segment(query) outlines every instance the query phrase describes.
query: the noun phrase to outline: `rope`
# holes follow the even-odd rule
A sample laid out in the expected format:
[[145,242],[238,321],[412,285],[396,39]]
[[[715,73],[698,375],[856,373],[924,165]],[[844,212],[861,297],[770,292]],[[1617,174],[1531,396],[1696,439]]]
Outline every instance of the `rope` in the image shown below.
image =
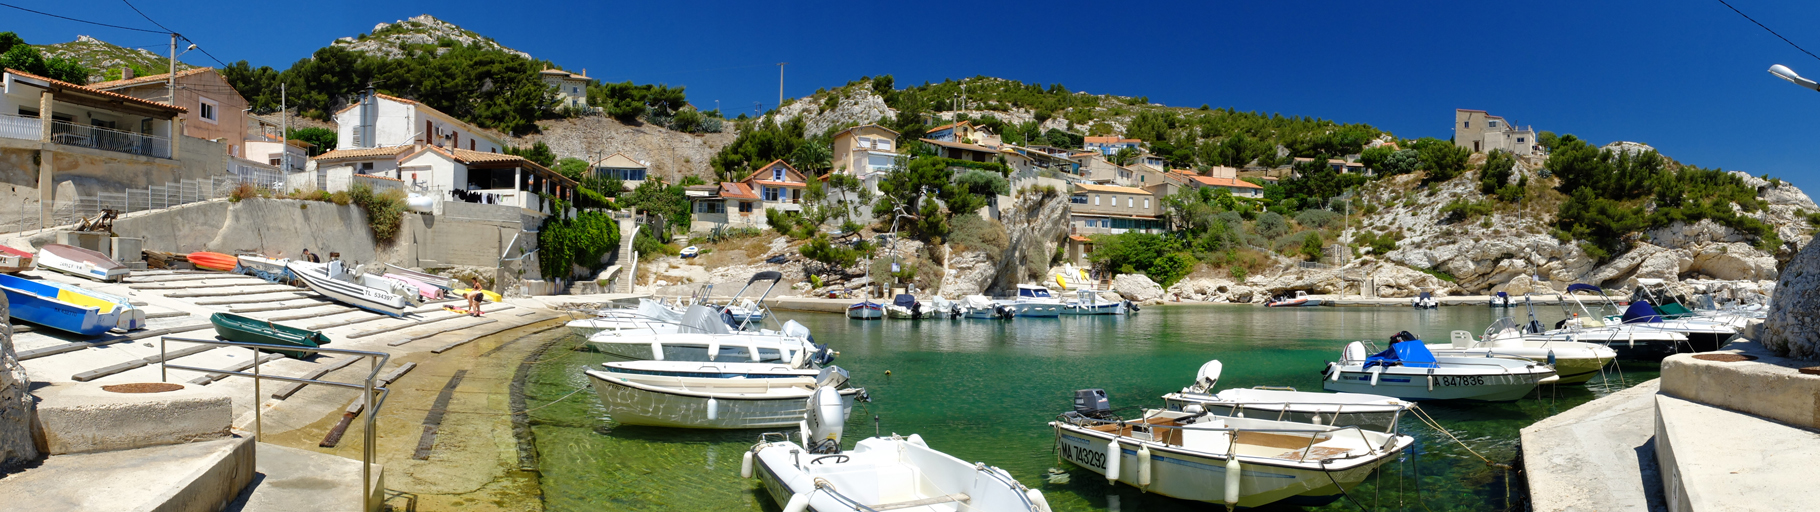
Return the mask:
[[588,388],[590,387],[584,386],[555,400],[539,406],[525,410],[524,413],[528,413],[534,411],[544,408],[559,402],[584,390],[590,389]]
[[1465,443],[1456,437],[1430,417],[1418,406],[1412,406],[1411,410],[1416,412],[1415,416],[1424,423],[1430,427],[1441,432],[1474,456],[1481,459],[1488,466],[1499,466],[1499,464],[1495,463],[1472,449]]

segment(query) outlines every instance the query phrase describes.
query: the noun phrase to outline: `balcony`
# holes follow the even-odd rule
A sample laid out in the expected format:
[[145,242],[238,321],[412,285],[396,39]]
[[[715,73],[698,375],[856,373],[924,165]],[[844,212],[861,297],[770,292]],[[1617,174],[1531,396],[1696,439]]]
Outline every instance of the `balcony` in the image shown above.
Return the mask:
[[95,126],[86,126],[64,121],[52,121],[50,142],[71,146],[83,147],[150,157],[167,159],[171,158],[171,144],[168,138],[130,132]]
[[42,120],[36,117],[28,117],[5,114],[0,114],[0,137],[6,138],[39,141],[42,136]]

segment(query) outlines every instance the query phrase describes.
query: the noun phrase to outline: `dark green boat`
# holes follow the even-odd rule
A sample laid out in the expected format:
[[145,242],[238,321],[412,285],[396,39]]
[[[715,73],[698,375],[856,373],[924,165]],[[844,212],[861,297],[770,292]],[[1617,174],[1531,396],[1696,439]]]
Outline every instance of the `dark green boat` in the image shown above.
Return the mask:
[[[265,320],[227,313],[215,313],[209,318],[220,338],[237,342],[292,346],[315,348],[328,344],[331,340],[320,332],[281,325]],[[293,358],[302,359],[314,354],[310,352],[294,351],[273,351]]]

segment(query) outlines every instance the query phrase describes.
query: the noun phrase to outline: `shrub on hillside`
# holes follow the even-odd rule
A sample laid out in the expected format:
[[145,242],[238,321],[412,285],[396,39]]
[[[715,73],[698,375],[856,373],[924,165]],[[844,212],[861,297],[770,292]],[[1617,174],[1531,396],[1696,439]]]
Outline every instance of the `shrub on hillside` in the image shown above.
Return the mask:
[[1296,223],[1305,227],[1316,228],[1326,228],[1341,222],[1342,215],[1332,211],[1320,209],[1309,209],[1301,212],[1295,218]]
[[952,222],[954,228],[950,235],[949,244],[984,252],[995,262],[1010,245],[1006,228],[996,220],[984,218],[976,214],[970,213],[956,216]]
[[1267,239],[1275,239],[1280,237],[1287,233],[1289,229],[1288,223],[1283,215],[1273,212],[1269,212],[1259,216],[1254,226],[1254,232],[1259,235]]

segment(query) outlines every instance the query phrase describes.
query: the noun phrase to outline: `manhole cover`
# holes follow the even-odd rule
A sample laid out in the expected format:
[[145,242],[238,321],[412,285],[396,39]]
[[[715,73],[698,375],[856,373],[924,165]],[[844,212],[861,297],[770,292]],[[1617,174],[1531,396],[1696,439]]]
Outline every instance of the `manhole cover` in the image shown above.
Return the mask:
[[105,391],[119,393],[155,393],[175,391],[184,389],[184,385],[168,383],[132,383],[128,384],[105,385],[101,388]]
[[1813,367],[1806,367],[1799,369],[1799,372],[1803,374],[1816,375],[1820,375],[1820,366]]
[[1756,360],[1758,357],[1738,354],[1699,354],[1692,357],[1702,360],[1722,362],[1735,362]]

